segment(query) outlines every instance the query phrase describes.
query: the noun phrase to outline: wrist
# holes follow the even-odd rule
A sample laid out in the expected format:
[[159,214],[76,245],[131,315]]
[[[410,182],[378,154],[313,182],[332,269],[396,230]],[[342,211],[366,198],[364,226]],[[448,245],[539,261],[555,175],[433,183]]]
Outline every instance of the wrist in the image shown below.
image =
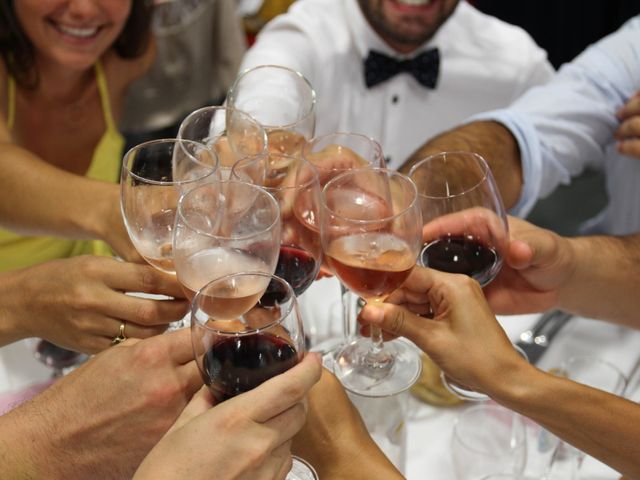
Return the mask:
[[29,325],[30,315],[28,304],[24,301],[29,299],[29,289],[28,282],[29,276],[23,268],[22,270],[0,273],[0,290],[4,293],[0,298],[0,317],[2,320],[0,323],[0,347],[31,336]]

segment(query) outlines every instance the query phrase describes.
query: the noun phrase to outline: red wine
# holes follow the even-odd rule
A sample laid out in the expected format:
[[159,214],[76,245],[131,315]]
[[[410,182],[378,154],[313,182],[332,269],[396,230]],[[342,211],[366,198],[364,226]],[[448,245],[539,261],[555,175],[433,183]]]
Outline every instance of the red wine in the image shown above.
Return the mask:
[[318,268],[316,260],[311,253],[302,248],[294,246],[281,245],[279,257],[275,272],[275,275],[287,281],[293,289],[296,296],[302,294],[312,283],[316,277]]
[[489,282],[495,274],[494,268],[498,261],[498,257],[495,250],[485,245],[472,236],[446,236],[431,242],[424,247],[421,254],[421,261],[424,266],[445,272],[469,275],[483,285]]
[[390,234],[374,233],[365,233],[341,237],[330,244],[327,253],[327,258],[329,266],[345,285],[356,294],[367,300],[383,299],[399,287],[409,275],[415,264],[415,256],[407,243],[403,240]]
[[267,334],[253,334],[249,335],[226,338],[212,346],[205,354],[203,360],[204,381],[209,387],[217,401],[224,401],[258,386],[267,380],[290,369],[298,363],[299,359],[295,347],[282,338]]

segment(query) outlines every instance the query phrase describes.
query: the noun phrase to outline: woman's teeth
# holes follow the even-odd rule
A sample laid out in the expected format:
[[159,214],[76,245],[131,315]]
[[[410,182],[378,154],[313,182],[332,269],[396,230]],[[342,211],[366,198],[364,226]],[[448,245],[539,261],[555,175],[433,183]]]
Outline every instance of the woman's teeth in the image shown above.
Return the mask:
[[81,28],[66,26],[60,24],[56,24],[57,28],[63,33],[82,38],[88,38],[93,36],[98,32],[98,27],[86,28]]

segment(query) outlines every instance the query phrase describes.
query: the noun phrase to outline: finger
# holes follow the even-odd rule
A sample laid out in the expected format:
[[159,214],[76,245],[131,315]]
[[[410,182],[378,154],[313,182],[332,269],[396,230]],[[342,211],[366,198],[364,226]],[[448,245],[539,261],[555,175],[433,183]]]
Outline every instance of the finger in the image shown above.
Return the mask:
[[180,298],[184,298],[184,293],[175,276],[160,271],[148,265],[143,265],[125,262],[116,262],[118,266],[110,269],[105,272],[104,280],[107,285],[117,290],[132,292],[137,292],[166,295],[171,297]]
[[173,362],[177,365],[186,365],[194,361],[194,355],[191,343],[190,328],[184,328],[163,334],[146,341],[153,341],[158,343],[159,348],[164,348],[165,354],[170,357]]
[[291,442],[287,442],[272,452],[272,456],[273,460],[277,466],[277,470],[273,478],[277,480],[285,480],[287,476],[291,470],[293,461],[291,454]]
[[636,114],[635,115],[623,121],[618,128],[614,134],[614,137],[619,140],[637,138],[640,134],[640,115]]
[[616,114],[617,118],[621,120],[624,120],[633,116],[640,114],[640,96],[636,93],[624,106],[620,108]]
[[169,431],[175,430],[180,428],[196,417],[210,410],[214,402],[210,391],[207,386],[202,386],[200,389],[192,398]]
[[287,410],[263,423],[263,425],[273,432],[275,433],[274,446],[283,444],[285,442],[289,441],[301,430],[305,423],[306,419],[306,408],[301,401]]
[[191,360],[191,361],[177,368],[180,376],[184,382],[185,389],[191,396],[200,389],[203,385],[203,380],[199,370],[196,364],[195,360]]
[[636,139],[622,141],[618,143],[617,148],[618,152],[622,154],[635,157],[640,158],[640,138]]
[[256,421],[262,423],[287,410],[302,400],[312,386],[319,381],[321,373],[321,362],[317,354],[307,354],[302,362],[289,370],[268,380],[256,388],[238,397],[243,403],[246,410],[251,418]]
[[369,323],[380,327],[386,332],[393,335],[406,337],[421,346],[423,340],[435,326],[437,322],[418,316],[401,306],[390,304],[383,304],[381,305],[368,305],[362,310],[361,314],[363,320]]
[[166,330],[166,326],[147,327],[138,325],[134,323],[117,319],[108,319],[104,322],[92,325],[93,333],[112,339],[120,335],[120,326],[124,324],[124,336],[127,338],[137,338],[142,339],[161,334]]
[[159,300],[139,297],[126,294],[111,290],[107,290],[104,294],[103,299],[104,305],[104,313],[114,318],[131,323],[138,324],[142,326],[154,326],[165,325],[171,322],[183,318],[189,308],[189,303],[184,300],[173,300],[167,299]]

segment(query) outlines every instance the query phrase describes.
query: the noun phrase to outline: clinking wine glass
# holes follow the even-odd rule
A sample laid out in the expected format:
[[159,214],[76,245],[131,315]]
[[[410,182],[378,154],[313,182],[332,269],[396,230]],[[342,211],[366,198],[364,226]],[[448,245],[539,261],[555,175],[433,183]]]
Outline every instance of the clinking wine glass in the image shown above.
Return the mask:
[[[347,132],[336,132],[312,138],[304,147],[302,154],[303,158],[313,165],[318,172],[319,181],[321,189],[333,178],[346,171],[363,168],[384,168],[384,158],[380,144],[371,138],[362,134]],[[340,282],[344,340],[349,341],[352,335],[352,295]],[[319,223],[309,222],[310,227],[319,230]]]
[[287,67],[276,65],[261,65],[246,70],[240,73],[228,91],[226,102],[227,106],[244,111],[257,120],[267,131],[269,150],[282,153],[299,154],[306,141],[313,137],[315,129],[315,114],[316,94],[308,80],[300,73]]
[[[397,172],[384,169],[359,169],[343,173],[327,183],[322,191],[321,216],[321,239],[328,265],[344,285],[369,303],[380,304],[406,280],[415,265],[422,241],[421,233],[422,223],[416,188],[409,178]],[[421,372],[421,363],[415,349],[405,341],[399,339],[384,343],[380,328],[371,326],[371,339],[359,338],[344,346],[335,358],[334,371],[347,390],[366,396],[387,396],[406,390],[415,382]]]
[[[280,240],[280,252],[275,274],[284,279],[292,286],[295,294],[299,296],[306,291],[316,278],[322,261],[322,249],[319,231],[309,226],[318,222],[318,215],[320,191],[317,172],[313,166],[300,157],[272,152],[263,188],[275,198],[280,208],[281,235]],[[246,175],[246,166],[251,167],[251,160],[240,160],[232,169],[232,179],[236,177],[242,180]]]
[[225,180],[229,179],[231,169],[236,162],[243,159],[247,162],[252,159],[253,174],[260,178],[260,174],[264,175],[264,171],[266,167],[267,141],[267,135],[265,129],[255,119],[245,112],[230,107],[214,106],[199,108],[188,115],[181,123],[177,137],[184,140],[189,140],[202,143],[216,152],[220,165],[219,170],[221,179]]
[[134,147],[124,155],[121,180],[121,206],[124,222],[134,247],[149,264],[162,271],[175,274],[172,249],[172,239],[178,200],[182,194],[198,185],[217,179],[218,158],[215,153],[202,144],[188,140],[162,139],[143,143]]
[[174,262],[178,280],[189,299],[204,285],[213,280],[235,272],[251,271],[272,274],[275,270],[280,250],[280,236],[281,232],[279,206],[275,198],[262,188],[248,183],[232,181],[225,182],[219,181],[199,186],[183,195],[179,203],[173,239]]
[[[203,286],[193,298],[191,318],[191,337],[196,362],[203,379],[217,402],[222,402],[257,387],[265,381],[290,369],[302,360],[305,352],[305,338],[302,321],[293,289],[285,280],[273,275],[254,272],[241,272],[222,277]],[[292,472],[287,476],[287,480],[318,480],[314,470],[304,460],[294,457]]]
[[[411,168],[409,175],[417,187],[424,225],[423,230],[423,246],[419,261],[422,266],[450,273],[467,274],[484,286],[493,280],[500,270],[509,242],[506,212],[499,192],[487,163],[480,155],[470,152],[441,152],[421,160]],[[443,374],[443,382],[448,389],[460,398],[468,400],[487,400],[487,395],[466,389],[449,381]]]

